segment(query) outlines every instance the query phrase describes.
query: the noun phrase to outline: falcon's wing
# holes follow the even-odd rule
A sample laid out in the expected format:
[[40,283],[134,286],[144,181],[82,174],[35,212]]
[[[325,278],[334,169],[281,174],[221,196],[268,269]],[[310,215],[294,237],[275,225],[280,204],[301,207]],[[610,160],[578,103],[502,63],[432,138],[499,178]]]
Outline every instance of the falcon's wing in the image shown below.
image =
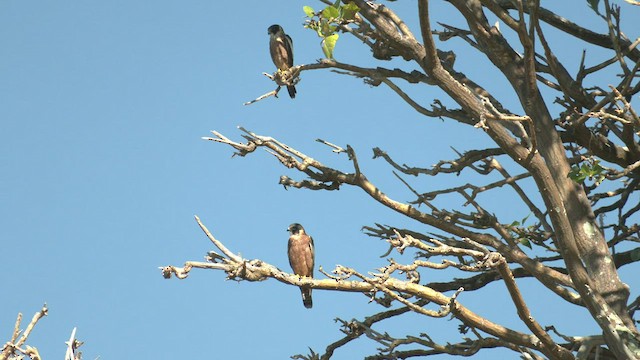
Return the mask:
[[289,35],[285,35],[285,48],[288,54],[288,58],[287,60],[289,67],[292,67],[294,63],[293,56],[293,42],[290,36]]

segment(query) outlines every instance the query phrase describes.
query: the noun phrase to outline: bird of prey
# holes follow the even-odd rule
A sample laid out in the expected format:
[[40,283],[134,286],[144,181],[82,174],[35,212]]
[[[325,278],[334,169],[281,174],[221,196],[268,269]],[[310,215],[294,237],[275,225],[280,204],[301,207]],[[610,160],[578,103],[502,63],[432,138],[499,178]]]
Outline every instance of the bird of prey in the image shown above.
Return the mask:
[[[314,259],[314,246],[312,237],[305,233],[305,229],[299,223],[292,223],[287,230],[291,233],[288,242],[288,255],[290,264],[295,274],[304,277],[313,277]],[[312,299],[311,295],[312,289],[307,287],[300,287],[303,303],[306,308],[312,308]]]
[[[283,28],[279,25],[273,25],[268,28],[268,33],[270,36],[269,49],[270,47],[270,54],[273,62],[278,69],[279,70],[283,71],[287,70],[293,66],[293,45],[291,37],[289,35],[285,34]],[[295,86],[287,86],[288,92],[291,98],[295,98],[296,92]]]

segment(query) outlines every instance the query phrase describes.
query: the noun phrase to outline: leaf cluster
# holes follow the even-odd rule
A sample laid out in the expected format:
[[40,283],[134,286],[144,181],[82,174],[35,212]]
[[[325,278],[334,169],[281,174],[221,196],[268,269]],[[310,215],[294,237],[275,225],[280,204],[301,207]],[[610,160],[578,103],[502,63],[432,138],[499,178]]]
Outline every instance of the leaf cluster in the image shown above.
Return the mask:
[[570,178],[576,182],[584,185],[585,180],[589,180],[594,182],[596,186],[600,185],[605,178],[606,169],[600,165],[600,161],[596,159],[590,158],[589,160],[584,162],[581,164],[572,166],[568,176]]
[[532,249],[532,239],[534,244],[542,244],[545,238],[543,233],[540,230],[540,224],[534,224],[526,226],[525,225],[531,213],[519,221],[517,219],[510,224],[505,227],[509,232],[512,237],[520,244],[529,248]]
[[305,23],[304,27],[314,30],[321,39],[321,48],[326,58],[333,59],[333,53],[338,40],[340,27],[354,21],[359,10],[358,6],[353,3],[341,4],[341,0],[337,0],[335,3],[326,7],[322,11],[316,12],[311,6],[304,6],[303,9],[308,19]]

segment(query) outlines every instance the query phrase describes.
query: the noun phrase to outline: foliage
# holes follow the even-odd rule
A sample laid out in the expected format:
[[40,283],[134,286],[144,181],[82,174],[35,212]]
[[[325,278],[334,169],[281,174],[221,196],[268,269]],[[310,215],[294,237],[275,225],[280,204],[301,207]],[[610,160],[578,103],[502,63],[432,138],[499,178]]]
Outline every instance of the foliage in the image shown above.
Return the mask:
[[571,170],[568,175],[571,179],[581,184],[583,184],[586,179],[593,181],[596,185],[600,185],[605,178],[605,173],[606,169],[600,165],[600,160],[591,158],[589,161],[586,161],[579,165],[575,165],[571,167]]
[[525,227],[524,226],[526,222],[530,215],[528,215],[520,221],[514,221],[507,226],[511,234],[511,236],[515,238],[518,243],[531,249],[532,249],[532,244],[530,240],[534,235],[539,227],[539,224],[535,224]]
[[338,33],[341,28],[354,21],[359,10],[358,6],[353,3],[341,4],[341,0],[337,0],[334,4],[327,6],[321,11],[316,13],[312,7],[304,5],[303,10],[308,19],[305,24],[305,28],[308,28],[316,32],[318,36],[322,39],[321,46],[323,52],[326,58],[332,59],[335,47],[339,37]]

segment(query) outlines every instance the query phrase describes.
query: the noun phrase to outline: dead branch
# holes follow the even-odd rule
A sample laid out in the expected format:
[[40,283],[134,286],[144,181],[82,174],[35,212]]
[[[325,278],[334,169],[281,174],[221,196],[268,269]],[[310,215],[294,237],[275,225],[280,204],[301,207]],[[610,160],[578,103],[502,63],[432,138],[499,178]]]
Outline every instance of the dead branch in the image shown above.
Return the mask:
[[516,307],[519,317],[526,325],[541,341],[546,350],[545,354],[550,353],[561,359],[572,359],[573,357],[570,351],[559,346],[533,317],[530,312],[527,305],[505,260],[501,254],[497,253],[493,253],[483,261],[489,267],[495,267],[501,275],[511,296],[513,302]]
[[[214,131],[215,138],[203,138],[208,140],[226,144],[238,150],[235,154],[245,156],[260,147],[264,147],[282,163],[286,168],[294,168],[310,177],[312,181],[291,182],[287,181],[286,184],[313,190],[326,189],[336,189],[342,184],[352,185],[360,188],[372,198],[387,207],[417,221],[434,227],[453,235],[458,236],[495,249],[506,256],[510,262],[516,262],[520,264],[550,289],[566,299],[576,297],[571,291],[567,290],[564,286],[572,286],[571,282],[566,275],[557,272],[533,260],[521,251],[517,252],[513,249],[487,233],[475,232],[451,221],[451,217],[445,214],[429,214],[419,211],[411,205],[399,202],[390,198],[371,182],[367,178],[359,169],[354,151],[346,147],[355,169],[355,173],[346,173],[326,166],[317,160],[310,157],[271,137],[259,135],[240,127],[245,134],[246,143],[235,142]],[[206,266],[211,267],[210,264],[199,264],[199,267]],[[475,221],[473,216],[470,221]]]
[[46,303],[39,312],[35,313],[31,321],[20,337],[20,325],[22,318],[22,314],[19,312],[15,325],[11,340],[4,345],[0,354],[0,360],[6,360],[18,353],[28,356],[33,360],[42,360],[36,348],[27,345],[26,348],[21,348],[26,342],[29,336],[40,319],[47,315],[48,311]]
[[67,348],[65,355],[65,360],[81,360],[82,353],[78,351],[78,348],[83,345],[83,342],[78,340],[76,337],[76,332],[77,328],[74,327],[70,336],[69,340],[66,342]]
[[481,150],[469,150],[460,155],[459,159],[451,160],[443,160],[432,166],[432,169],[414,167],[410,167],[405,164],[399,165],[386,152],[377,147],[373,149],[374,155],[374,159],[380,157],[396,169],[406,174],[416,176],[423,174],[434,176],[440,173],[449,173],[460,174],[465,168],[469,168],[480,174],[487,174],[491,172],[492,168],[486,168],[481,165],[479,166],[473,164],[494,156],[503,155],[504,153],[501,149],[497,148]]
[[[521,333],[504,327],[479,316],[463,306],[456,299],[458,295],[463,289],[459,289],[450,297],[425,286],[411,281],[402,281],[390,276],[397,270],[407,271],[410,269],[393,262],[387,267],[383,273],[366,276],[352,269],[338,265],[333,273],[337,275],[327,279],[314,279],[286,273],[274,266],[258,259],[248,260],[235,255],[221,242],[214,237],[196,216],[198,224],[209,239],[224,255],[217,255],[206,263],[189,261],[183,267],[169,266],[161,267],[164,278],[169,278],[173,275],[181,279],[186,278],[192,268],[204,268],[224,271],[227,275],[227,279],[254,281],[260,281],[272,278],[280,282],[295,286],[304,286],[312,288],[339,291],[369,293],[381,292],[406,306],[411,310],[420,314],[433,317],[440,317],[450,314],[459,319],[468,326],[472,327],[527,348],[541,350],[539,340],[534,336]],[[409,302],[398,293],[406,294],[428,302],[440,305],[440,310],[431,310]],[[441,244],[431,251],[437,252],[455,254],[461,251],[468,255],[481,256],[472,250],[452,249]],[[360,279],[359,281],[347,280],[352,277]],[[415,266],[425,265],[418,261]]]

